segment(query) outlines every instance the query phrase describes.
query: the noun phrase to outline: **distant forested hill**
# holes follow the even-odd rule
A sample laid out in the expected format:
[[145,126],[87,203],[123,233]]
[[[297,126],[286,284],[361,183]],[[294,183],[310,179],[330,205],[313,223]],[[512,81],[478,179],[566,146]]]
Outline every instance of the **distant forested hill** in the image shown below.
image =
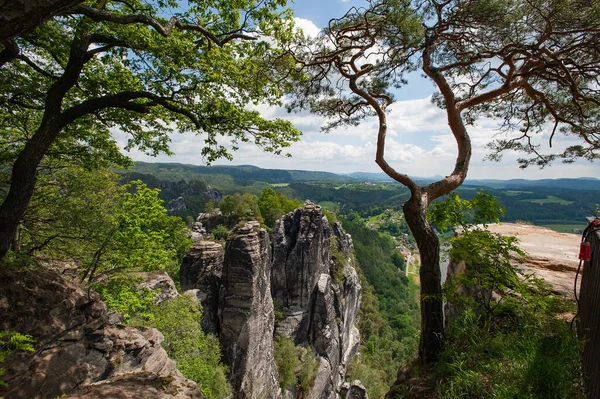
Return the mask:
[[[188,179],[196,175],[227,175],[239,182],[258,181],[269,183],[290,183],[296,181],[340,181],[355,180],[350,177],[327,172],[294,170],[268,169],[264,169],[249,165],[237,166],[201,166],[171,163],[150,163],[138,162],[132,170],[142,173],[160,176],[169,177],[173,179]],[[239,185],[247,185],[242,183]]]
[[[150,186],[162,189],[161,198],[167,202],[183,195],[188,211],[175,213],[184,216],[194,216],[204,209],[204,205],[217,192],[223,195],[236,193],[249,193],[258,195],[267,184],[291,198],[309,199],[315,202],[335,202],[343,214],[355,211],[366,217],[382,213],[386,209],[399,210],[409,194],[406,188],[394,182],[374,181],[368,178],[378,174],[352,174],[358,179],[326,172],[268,169],[263,169],[253,166],[199,166],[169,163],[140,163],[131,170],[121,172],[125,180],[140,179]],[[470,180],[457,191],[462,198],[470,199],[478,190],[485,189],[497,198],[507,209],[504,221],[522,221],[541,224],[585,222],[585,217],[593,213],[596,204],[600,203],[600,179],[584,179],[528,180],[516,179],[504,181],[498,180]]]

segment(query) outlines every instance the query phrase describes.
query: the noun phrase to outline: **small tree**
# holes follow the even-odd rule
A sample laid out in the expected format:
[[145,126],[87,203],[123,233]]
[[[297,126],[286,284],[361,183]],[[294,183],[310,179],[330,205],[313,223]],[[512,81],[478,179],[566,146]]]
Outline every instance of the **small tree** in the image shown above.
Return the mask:
[[[332,20],[322,36],[293,49],[301,69],[312,78],[312,85],[299,88],[298,95],[290,107],[306,107],[334,119],[326,128],[359,123],[365,117],[374,116],[378,122],[376,162],[386,174],[410,190],[410,197],[403,206],[406,221],[416,241],[421,256],[421,336],[419,355],[422,364],[436,361],[444,342],[439,241],[425,214],[432,201],[459,187],[466,178],[471,156],[471,142],[467,127],[481,114],[502,119],[504,132],[517,134],[508,139],[501,139],[492,144],[492,159],[498,159],[500,152],[507,149],[521,150],[527,155],[519,161],[523,167],[533,164],[544,166],[557,159],[572,163],[577,158],[595,159],[600,157],[600,137],[598,133],[600,94],[598,79],[600,68],[600,54],[597,50],[600,44],[600,2],[579,0],[546,1],[490,0],[426,0],[414,2],[399,0],[371,0],[366,8],[353,8],[341,18]],[[385,142],[389,127],[386,111],[394,100],[387,88],[403,86],[406,73],[418,68],[433,82],[438,90],[433,99],[446,113],[449,128],[456,142],[457,156],[453,170],[440,180],[423,186],[388,163],[385,156]],[[535,135],[550,131],[550,146],[556,133],[577,137],[578,143],[561,151],[544,154],[535,141]]]
[[254,220],[263,221],[257,201],[257,197],[248,193],[241,195],[237,193],[234,195],[226,195],[219,203],[219,208],[225,217],[228,219],[229,223],[236,222],[240,220],[246,220],[250,219]]
[[127,271],[150,271],[166,269],[172,277],[178,276],[179,263],[190,242],[185,225],[180,218],[169,216],[158,196],[158,189],[149,189],[140,180],[119,187],[117,174],[102,170],[89,171],[71,167],[43,175],[21,226],[20,241],[21,251],[31,254],[39,251],[56,257],[70,259],[83,266],[82,281],[93,282],[99,275],[104,277]]

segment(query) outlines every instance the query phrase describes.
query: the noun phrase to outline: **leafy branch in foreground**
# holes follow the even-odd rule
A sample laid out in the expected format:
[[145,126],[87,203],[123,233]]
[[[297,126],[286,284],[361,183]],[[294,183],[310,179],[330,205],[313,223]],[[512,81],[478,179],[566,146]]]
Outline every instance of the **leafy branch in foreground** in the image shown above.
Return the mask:
[[[279,119],[267,120],[249,106],[261,104],[277,105],[299,75],[293,73],[293,63],[282,54],[281,46],[293,38],[291,13],[280,8],[286,3],[282,0],[188,1],[184,10],[177,1],[156,2],[136,0],[126,2],[109,0],[92,5],[79,5],[62,12],[60,16],[15,39],[22,53],[0,69],[0,159],[11,174],[8,192],[0,197],[0,258],[6,254],[33,192],[39,168],[45,158],[67,159],[83,164],[87,162],[126,163],[127,159],[121,155],[113,134],[118,131],[127,138],[126,150],[136,147],[148,154],[168,153],[172,134],[189,131],[201,135],[204,145],[200,155],[208,162],[224,157],[229,158],[241,142],[251,142],[267,151],[282,155],[290,142],[298,139],[299,133],[290,122]],[[170,20],[163,15],[174,15]]]
[[88,284],[127,272],[165,270],[175,279],[178,275],[179,262],[190,243],[185,225],[180,218],[168,216],[156,189],[151,189],[139,181],[122,186],[118,185],[118,175],[104,170],[87,171],[76,167],[66,167],[60,170],[42,174],[27,212],[20,226],[17,246],[21,252],[71,260],[81,267],[81,280]]

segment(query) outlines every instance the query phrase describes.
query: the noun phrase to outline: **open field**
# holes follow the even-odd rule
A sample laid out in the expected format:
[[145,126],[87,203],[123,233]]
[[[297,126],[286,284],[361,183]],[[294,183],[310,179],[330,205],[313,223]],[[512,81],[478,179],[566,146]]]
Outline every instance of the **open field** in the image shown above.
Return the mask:
[[504,190],[504,194],[508,196],[516,196],[524,194],[531,194],[534,192],[528,191],[510,190],[506,190],[505,192]]
[[320,201],[319,204],[323,209],[330,211],[334,210],[338,210],[340,207],[340,205],[334,202],[328,201]]
[[289,186],[290,183],[271,183],[270,186],[275,187],[285,187]]
[[543,199],[526,199],[521,201],[525,202],[529,202],[536,203],[542,205],[548,203],[554,203],[562,205],[570,205],[575,202],[574,201],[570,201],[554,196],[550,195]]

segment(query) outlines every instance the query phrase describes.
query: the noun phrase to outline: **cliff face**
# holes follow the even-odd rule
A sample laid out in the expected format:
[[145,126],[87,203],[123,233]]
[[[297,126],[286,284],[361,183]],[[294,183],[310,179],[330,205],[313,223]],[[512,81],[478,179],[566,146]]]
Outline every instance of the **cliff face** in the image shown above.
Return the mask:
[[223,271],[223,276],[219,296],[220,339],[225,362],[230,365],[232,387],[236,398],[278,398],[278,382],[273,350],[274,311],[270,287],[270,250],[268,234],[255,222],[250,222],[234,231],[233,235],[227,241]]
[[[216,245],[198,241],[187,255],[181,270],[181,289],[196,289],[204,309],[216,309],[218,325],[212,331],[218,332],[225,358],[232,371],[232,384],[238,398],[283,397],[277,381],[278,377],[273,355],[273,336],[284,336],[292,339],[296,345],[306,348],[314,353],[319,364],[319,371],[309,392],[303,392],[303,398],[334,398],[343,383],[347,364],[356,352],[359,341],[358,330],[353,326],[360,304],[360,287],[351,254],[352,242],[339,225],[330,226],[320,207],[308,202],[302,207],[283,217],[276,224],[271,237],[255,223],[251,222],[234,230],[227,241],[223,266],[202,267],[210,264],[208,246]],[[294,389],[285,393],[286,398],[298,396],[298,392]],[[212,287],[207,281],[217,281],[218,295]],[[274,325],[275,308],[278,314],[278,325]]]

